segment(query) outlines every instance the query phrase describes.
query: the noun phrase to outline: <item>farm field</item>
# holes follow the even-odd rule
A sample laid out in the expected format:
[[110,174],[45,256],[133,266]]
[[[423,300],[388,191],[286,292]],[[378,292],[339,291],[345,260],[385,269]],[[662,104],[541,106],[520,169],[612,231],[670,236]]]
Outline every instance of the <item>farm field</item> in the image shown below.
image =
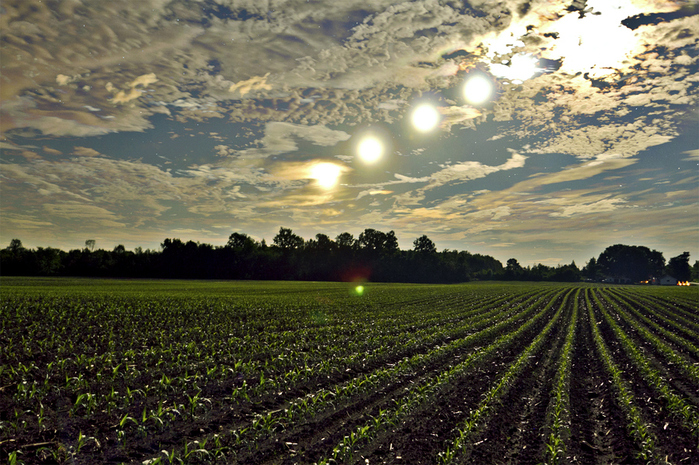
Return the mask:
[[364,284],[300,282],[230,282],[1,278],[0,289],[0,463],[155,463],[324,464],[337,463],[472,464],[595,464],[699,464],[699,287],[649,287],[538,283],[472,283],[457,285]]

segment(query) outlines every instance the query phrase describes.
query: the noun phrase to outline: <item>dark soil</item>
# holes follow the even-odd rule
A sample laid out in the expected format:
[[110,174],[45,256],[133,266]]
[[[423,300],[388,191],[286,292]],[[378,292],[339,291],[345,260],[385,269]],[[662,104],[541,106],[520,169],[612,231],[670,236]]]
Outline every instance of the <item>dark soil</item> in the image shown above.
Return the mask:
[[612,391],[611,378],[606,372],[601,360],[596,352],[590,325],[597,322],[590,322],[587,310],[583,303],[580,309],[579,325],[573,351],[570,395],[571,403],[571,441],[567,448],[567,460],[571,463],[586,465],[639,464],[644,462],[635,458],[637,452],[625,429],[626,421],[623,412],[616,402]]
[[[69,414],[76,398],[63,398],[57,390],[45,398],[46,416],[52,427],[42,430],[20,427],[34,412],[14,412],[16,385],[0,387],[0,417],[4,433],[17,425],[15,436],[5,434],[0,442],[0,463],[6,463],[8,452],[21,448],[23,453],[17,458],[26,463],[139,463],[165,449],[180,448],[185,442],[210,438],[219,433],[229,449],[219,463],[279,465],[311,464],[326,456],[349,433],[394,404],[394,400],[465,359],[475,350],[475,343],[462,348],[459,352],[403,375],[374,391],[360,393],[282,431],[241,446],[233,446],[229,431],[248,425],[256,415],[284,408],[289,402],[325,387],[331,387],[371,373],[377,368],[398,362],[405,357],[429,352],[434,346],[422,343],[405,350],[392,351],[382,360],[300,382],[281,392],[264,394],[250,402],[228,405],[223,401],[241,381],[207,385],[201,396],[216,399],[215,406],[192,420],[176,420],[166,429],[141,438],[132,433],[125,448],[117,440],[113,418],[104,413],[95,413],[85,418]],[[656,391],[646,383],[597,309],[591,322],[581,292],[578,324],[573,345],[570,387],[570,433],[563,462],[571,464],[644,464],[637,456],[639,449],[629,434],[624,410],[617,402],[614,387],[595,347],[591,324],[597,325],[616,364],[624,370],[624,377],[633,393],[642,415],[656,439],[656,450],[671,463],[699,464],[697,441],[677,417],[672,416]],[[435,464],[437,455],[448,446],[455,432],[494,384],[540,332],[558,308],[558,302],[544,318],[519,339],[496,353],[478,360],[463,377],[444,387],[433,400],[419,407],[367,443],[359,444],[349,464]],[[572,309],[570,300],[562,316],[524,371],[508,388],[502,400],[489,411],[467,449],[463,463],[536,465],[543,462],[554,380]],[[679,395],[695,408],[699,408],[699,388],[638,335],[632,327],[620,321],[621,326]],[[72,460],[68,450],[51,455],[61,443],[70,447],[79,433],[100,438],[100,443],[88,442],[81,453]],[[137,418],[139,411],[128,413]],[[447,338],[436,343],[449,343]]]

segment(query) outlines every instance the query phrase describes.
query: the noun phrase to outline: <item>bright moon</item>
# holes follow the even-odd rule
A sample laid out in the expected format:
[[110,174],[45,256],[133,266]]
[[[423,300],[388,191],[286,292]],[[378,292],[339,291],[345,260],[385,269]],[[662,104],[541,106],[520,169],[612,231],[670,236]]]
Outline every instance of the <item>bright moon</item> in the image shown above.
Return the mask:
[[414,109],[412,116],[412,123],[417,130],[421,132],[428,132],[435,128],[439,123],[440,115],[436,108],[429,104],[423,104]]
[[383,153],[383,145],[377,138],[373,137],[365,137],[359,144],[357,149],[359,157],[363,162],[370,164],[374,163],[380,159]]
[[342,169],[341,167],[332,163],[326,163],[321,163],[314,165],[311,169],[311,178],[315,179],[321,187],[328,189],[334,187],[337,183],[341,173]]
[[464,96],[469,103],[474,104],[480,104],[486,101],[490,98],[493,88],[493,86],[489,79],[480,75],[475,75],[467,80],[463,89]]

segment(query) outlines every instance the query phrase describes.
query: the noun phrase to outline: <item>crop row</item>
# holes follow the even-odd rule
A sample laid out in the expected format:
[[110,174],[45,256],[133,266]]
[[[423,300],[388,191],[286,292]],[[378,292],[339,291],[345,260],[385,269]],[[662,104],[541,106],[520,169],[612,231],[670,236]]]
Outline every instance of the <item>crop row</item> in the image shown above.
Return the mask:
[[[93,291],[56,285],[33,293],[30,286],[2,286],[0,335],[0,453],[18,462],[258,463],[359,463],[403,460],[407,463],[468,463],[504,455],[515,461],[554,464],[582,460],[603,462],[609,453],[630,463],[695,460],[699,415],[698,339],[690,289],[656,291],[650,288],[543,285],[473,284],[454,286],[366,285],[363,295],[347,285],[310,283],[248,283],[249,289],[228,283],[194,284],[190,293],[160,283],[135,284],[134,291],[108,289],[90,281]],[[624,425],[606,445],[588,445],[584,430],[600,418],[590,412],[600,404]],[[585,384],[585,377],[610,381],[609,388]]]

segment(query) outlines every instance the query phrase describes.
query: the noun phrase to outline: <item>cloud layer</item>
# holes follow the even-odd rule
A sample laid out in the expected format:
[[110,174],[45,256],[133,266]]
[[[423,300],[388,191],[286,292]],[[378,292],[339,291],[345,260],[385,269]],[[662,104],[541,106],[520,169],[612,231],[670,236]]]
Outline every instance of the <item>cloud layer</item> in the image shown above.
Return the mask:
[[[18,236],[28,243],[79,246],[84,234],[133,245],[152,244],[178,230],[200,240],[222,243],[233,228],[268,238],[282,224],[305,234],[357,232],[367,227],[395,229],[404,248],[425,232],[440,245],[495,254],[499,259],[514,254],[529,262],[591,256],[613,241],[641,243],[662,249],[669,239],[672,253],[698,249],[696,143],[697,108],[699,23],[696,3],[630,0],[546,1],[330,1],[272,0],[264,2],[199,1],[196,8],[186,1],[47,2],[26,0],[5,2],[0,20],[3,70],[0,79],[0,120],[2,241]],[[442,119],[436,132],[422,135],[410,126],[410,110],[423,101],[436,107]],[[489,78],[495,91],[481,104],[469,103],[461,91],[465,80],[478,73]],[[376,165],[369,166],[357,156],[357,144],[366,133],[378,136],[386,153]],[[337,165],[339,179],[334,189],[322,189],[312,168],[320,163]],[[656,21],[645,21],[649,14],[665,14]]]

